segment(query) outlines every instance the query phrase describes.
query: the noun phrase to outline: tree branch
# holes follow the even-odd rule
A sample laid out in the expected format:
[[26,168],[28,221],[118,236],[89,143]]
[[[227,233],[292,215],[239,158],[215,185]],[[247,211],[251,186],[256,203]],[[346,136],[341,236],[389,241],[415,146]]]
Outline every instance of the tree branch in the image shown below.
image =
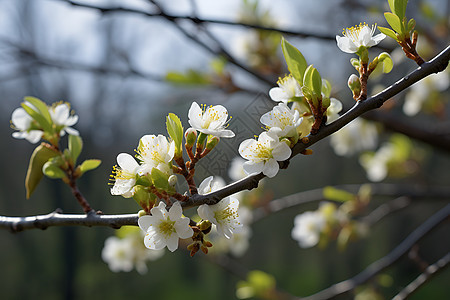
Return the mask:
[[[309,135],[305,144],[301,141],[293,147],[291,156],[287,161],[280,163],[281,168],[286,168],[290,159],[302,152],[319,141],[339,130],[350,122],[368,111],[376,109],[380,107],[388,100],[395,95],[399,93],[430,74],[444,71],[448,64],[450,57],[450,45],[430,61],[423,64],[412,72],[381,92],[363,101],[358,101],[353,107],[334,122],[321,128],[317,134],[313,135]],[[257,187],[259,181],[265,177],[261,172],[260,174],[250,175],[245,178],[230,184],[214,192],[204,195],[192,195],[188,201],[181,203],[185,207],[197,206],[203,204],[214,204],[218,202],[222,199],[237,192],[245,190],[250,190]]]
[[[17,232],[30,229],[45,229],[52,226],[85,226],[89,227],[98,226],[103,226],[115,228],[119,228],[126,225],[137,225],[138,215],[134,214],[105,215],[97,214],[93,211],[86,214],[64,214],[59,210],[45,215],[22,217],[14,217],[0,216],[0,229],[7,229],[13,232]],[[450,198],[450,187],[441,187],[437,186],[421,187],[414,185],[376,184],[371,184],[372,195],[381,196],[397,197],[402,195],[412,199],[424,198],[425,199],[446,199]],[[271,213],[275,213],[285,209],[304,204],[323,200],[323,189],[314,189],[316,190],[305,191],[277,199],[270,202],[265,206],[256,209],[253,213],[253,222],[260,220]],[[355,184],[353,185],[343,185],[333,186],[336,188],[345,190],[356,194],[361,185]]]
[[450,204],[448,204],[428,219],[414,231],[393,250],[388,254],[382,258],[368,266],[366,269],[352,278],[333,285],[330,287],[310,296],[298,299],[307,300],[312,300],[329,299],[346,293],[352,290],[356,287],[366,282],[400,259],[402,257],[417,243],[428,234],[449,218],[450,214]]
[[96,214],[93,210],[87,214],[62,214],[60,210],[57,211],[44,215],[24,217],[12,217],[0,216],[0,228],[8,229],[12,232],[19,232],[24,230],[38,228],[43,230],[53,226],[85,226],[89,227],[96,226],[102,226],[111,227],[116,229],[126,225],[137,225],[138,215],[136,214],[108,215],[104,215]]
[[401,300],[406,299],[410,296],[433,277],[445,269],[448,265],[450,261],[450,253],[448,253],[432,265],[428,266],[425,271],[421,274],[413,281],[394,297],[391,299],[396,300]]

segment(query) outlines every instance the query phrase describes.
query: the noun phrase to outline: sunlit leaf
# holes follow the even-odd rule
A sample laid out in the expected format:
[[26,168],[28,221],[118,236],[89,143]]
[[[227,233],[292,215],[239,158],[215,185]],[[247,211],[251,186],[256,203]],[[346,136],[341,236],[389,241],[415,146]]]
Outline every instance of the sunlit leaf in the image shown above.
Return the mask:
[[51,149],[48,145],[43,143],[35,148],[31,157],[29,164],[25,181],[26,193],[26,197],[29,198],[39,183],[43,176],[42,168],[47,161],[51,158],[55,157],[59,155],[55,150]]
[[282,44],[282,49],[287,66],[290,72],[293,76],[299,83],[301,86],[303,83],[303,79],[304,75],[307,65],[305,58],[299,50],[293,46],[282,37],[281,46]]

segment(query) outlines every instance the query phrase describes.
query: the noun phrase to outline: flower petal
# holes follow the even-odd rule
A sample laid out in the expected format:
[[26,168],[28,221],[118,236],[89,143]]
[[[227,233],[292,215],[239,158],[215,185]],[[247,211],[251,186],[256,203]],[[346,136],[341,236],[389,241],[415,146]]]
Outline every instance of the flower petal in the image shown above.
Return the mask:
[[264,164],[263,174],[270,178],[274,177],[278,172],[279,170],[279,166],[278,162],[274,159],[270,159]]

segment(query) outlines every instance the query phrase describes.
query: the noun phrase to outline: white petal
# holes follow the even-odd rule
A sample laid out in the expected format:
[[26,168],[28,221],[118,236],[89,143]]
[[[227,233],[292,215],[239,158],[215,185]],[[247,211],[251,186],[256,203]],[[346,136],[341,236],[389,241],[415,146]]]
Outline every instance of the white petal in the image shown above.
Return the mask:
[[189,238],[193,236],[193,229],[189,226],[189,222],[190,222],[189,218],[184,217],[176,222],[175,225],[174,224],[178,236],[183,239]]
[[121,169],[131,172],[134,172],[139,165],[133,157],[133,156],[130,155],[126,153],[120,153],[117,157],[117,162]]
[[169,218],[173,221],[175,221],[181,218],[182,214],[182,208],[180,203],[179,202],[175,202],[170,209],[168,213]]
[[68,105],[66,104],[60,104],[62,105],[57,105],[54,109],[50,109],[50,112],[53,122],[58,125],[64,125],[66,121],[69,117],[70,110]]
[[257,141],[253,139],[248,139],[243,141],[242,141],[240,145],[238,150],[240,154],[243,158],[247,158],[245,156],[247,153],[249,148],[251,148]]
[[189,123],[192,124],[190,125],[196,129],[197,129],[201,127],[203,113],[199,105],[195,102],[193,102],[188,112]]
[[169,250],[169,251],[173,252],[178,248],[178,244],[179,240],[178,236],[174,234],[173,234],[166,240],[167,246],[167,247]]
[[352,46],[353,44],[348,37],[342,37],[338,35],[336,35],[337,46],[338,46],[341,51],[348,53],[353,53],[357,50],[353,51],[354,46],[353,48]]
[[257,163],[249,161],[248,161],[243,164],[244,171],[248,174],[253,174],[257,173],[258,174],[262,172],[264,168],[264,161],[256,162]]
[[29,127],[32,120],[32,119],[24,109],[20,107],[15,109],[12,114],[11,119],[12,122],[15,127],[20,130],[27,130]]
[[272,152],[272,156],[278,161],[282,161],[286,160],[290,157],[292,152],[290,148],[286,143],[282,142],[281,142],[274,148]]
[[65,131],[70,135],[77,136],[79,136],[79,131],[70,127],[65,127],[64,130]]
[[34,143],[40,142],[38,141],[42,138],[43,132],[44,131],[38,130],[31,130],[25,138],[27,140],[31,143],[36,144]]
[[263,174],[270,178],[274,177],[278,172],[279,170],[279,166],[278,162],[274,159],[269,159],[264,165],[264,167]]
[[202,204],[197,208],[197,212],[200,218],[202,218],[204,220],[209,220],[212,213],[210,207],[206,204]]
[[138,224],[142,231],[147,232],[148,228],[154,223],[154,217],[146,215],[141,217],[138,220]]
[[273,87],[275,88],[270,89],[269,94],[270,98],[274,101],[278,101],[278,102],[282,101],[285,102],[289,101],[288,96],[284,90],[278,87]]

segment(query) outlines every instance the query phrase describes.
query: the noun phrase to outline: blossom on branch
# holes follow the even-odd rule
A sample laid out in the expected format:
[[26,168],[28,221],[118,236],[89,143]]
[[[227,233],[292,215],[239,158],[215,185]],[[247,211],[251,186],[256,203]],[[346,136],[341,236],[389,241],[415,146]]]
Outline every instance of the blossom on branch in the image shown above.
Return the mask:
[[383,40],[387,36],[382,33],[380,33],[374,36],[376,28],[376,23],[370,27],[365,23],[359,23],[361,24],[348,28],[344,29],[341,36],[336,35],[337,46],[344,52],[349,53],[355,53],[359,51],[361,47],[368,48],[376,45]]
[[269,132],[273,132],[275,134],[279,137],[291,137],[297,135],[297,128],[301,123],[303,119],[300,118],[299,111],[290,108],[284,103],[280,103],[272,109],[272,111],[268,112],[261,116],[260,122],[265,125],[269,128]]
[[173,141],[169,143],[166,137],[162,135],[154,136],[156,135],[144,135],[140,140],[139,145],[137,151],[137,157],[142,163],[138,173],[142,175],[147,173],[151,173],[152,169],[156,168],[165,173],[171,175],[173,171],[169,165],[173,158],[175,153],[175,144]]
[[113,187],[111,189],[111,195],[121,195],[126,198],[129,198],[133,196],[133,188],[136,182],[136,176],[139,166],[135,159],[130,155],[126,153],[120,153],[117,157],[117,162],[120,167],[114,166],[113,169],[113,175],[111,175],[115,182]]
[[71,135],[79,135],[78,131],[70,127],[76,124],[78,120],[78,115],[70,115],[70,106],[66,103],[60,103],[55,106],[49,108],[49,112],[52,120],[54,124],[59,132],[60,136],[64,136],[66,132]]
[[294,227],[291,233],[293,239],[297,241],[302,248],[307,248],[315,246],[319,242],[320,234],[322,230],[326,224],[326,220],[322,213],[318,211],[309,211],[303,213],[296,216],[294,220]]
[[292,152],[289,146],[285,142],[280,142],[278,137],[274,133],[268,132],[262,132],[258,139],[259,140],[251,139],[244,140],[239,147],[239,152],[242,157],[248,161],[244,163],[244,169],[248,174],[261,173],[271,178],[277,174],[279,170],[279,166],[278,161],[283,161],[288,159]]
[[[15,129],[20,130],[17,132],[12,132],[12,136],[17,139],[25,139],[31,143],[36,144],[42,137],[44,132],[42,130],[34,129],[33,126],[33,118],[21,107],[14,110],[12,114],[11,121],[12,124]],[[33,105],[26,101],[25,104],[30,107],[34,107]]]
[[195,129],[205,134],[212,135],[217,137],[221,137],[230,138],[235,136],[234,132],[230,130],[226,129],[228,121],[229,123],[227,109],[221,105],[210,106],[203,110],[196,102],[193,102],[189,110],[188,114],[189,120],[189,124]]
[[279,78],[277,82],[278,86],[270,89],[269,94],[270,98],[274,101],[286,103],[294,98],[303,96],[300,85],[294,77],[290,74],[283,78]]
[[147,248],[155,250],[160,250],[167,246],[168,249],[172,252],[178,248],[178,244],[179,238],[184,239],[192,237],[193,233],[193,229],[189,225],[190,220],[186,217],[183,217],[181,205],[179,202],[175,202],[167,212],[165,203],[160,202],[158,206],[151,209],[151,216],[147,215],[140,217],[138,220],[139,227],[145,232],[144,243]]

